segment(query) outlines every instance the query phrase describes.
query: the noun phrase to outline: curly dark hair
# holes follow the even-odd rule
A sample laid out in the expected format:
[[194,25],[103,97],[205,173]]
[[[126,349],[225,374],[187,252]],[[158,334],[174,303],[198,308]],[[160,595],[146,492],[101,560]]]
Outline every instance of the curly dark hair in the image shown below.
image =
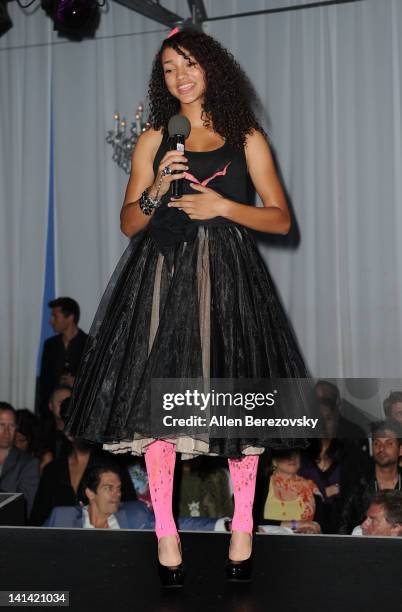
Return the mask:
[[257,120],[254,110],[259,108],[260,104],[253,86],[245,73],[231,53],[224,48],[218,41],[203,32],[190,29],[185,29],[164,40],[154,60],[148,89],[149,105],[149,116],[148,121],[151,127],[157,130],[162,128],[165,133],[170,118],[180,111],[180,101],[170,94],[166,86],[162,62],[162,53],[168,47],[172,48],[191,63],[188,53],[200,64],[205,73],[206,89],[202,109],[202,119],[205,127],[211,127],[236,149],[241,149],[245,143],[246,135],[257,129],[267,138],[267,135]]

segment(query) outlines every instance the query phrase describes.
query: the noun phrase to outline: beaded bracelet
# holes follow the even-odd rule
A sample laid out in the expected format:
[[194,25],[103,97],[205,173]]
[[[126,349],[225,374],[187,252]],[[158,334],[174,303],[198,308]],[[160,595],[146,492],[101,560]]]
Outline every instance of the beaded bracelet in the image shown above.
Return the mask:
[[151,188],[152,187],[148,187],[142,194],[140,198],[139,203],[140,208],[145,215],[151,215],[153,210],[159,207],[162,201],[159,197],[159,193],[163,179],[166,175],[174,173],[168,164],[162,171],[157,187],[155,199],[148,195]]
[[152,214],[152,211],[160,206],[162,200],[157,198],[153,198],[149,195],[150,187],[146,188],[140,197],[139,204],[140,208],[144,214],[148,216]]

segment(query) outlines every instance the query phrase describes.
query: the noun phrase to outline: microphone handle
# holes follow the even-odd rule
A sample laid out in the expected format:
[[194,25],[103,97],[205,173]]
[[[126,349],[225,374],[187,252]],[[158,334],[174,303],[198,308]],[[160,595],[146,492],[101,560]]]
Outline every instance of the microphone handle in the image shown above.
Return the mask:
[[[177,179],[172,181],[171,186],[171,196],[179,198],[183,195],[183,179]],[[185,137],[182,135],[175,135],[174,140],[175,144],[174,148],[178,151],[184,151],[184,145]],[[173,171],[173,175],[181,172],[177,170]]]

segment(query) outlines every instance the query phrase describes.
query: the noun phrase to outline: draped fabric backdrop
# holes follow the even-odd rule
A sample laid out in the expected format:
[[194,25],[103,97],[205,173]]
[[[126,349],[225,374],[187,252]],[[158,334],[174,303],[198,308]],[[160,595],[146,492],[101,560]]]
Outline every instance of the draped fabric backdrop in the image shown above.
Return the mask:
[[[296,332],[301,348],[314,375],[325,377],[400,377],[402,357],[402,242],[399,235],[402,224],[402,144],[401,123],[402,7],[400,0],[364,0],[356,3],[207,23],[204,29],[231,50],[255,84],[264,108],[263,120],[283,179],[294,218],[292,233],[286,237],[261,236],[260,246]],[[128,241],[119,233],[119,213],[128,177],[111,161],[111,147],[103,140],[116,108],[132,120],[137,104],[144,100],[152,59],[166,31],[164,27],[112,2],[102,17],[96,40],[73,43],[56,37],[50,21],[40,9],[28,15],[14,3],[8,5],[15,27],[0,39],[1,162],[0,167],[0,386],[1,398],[32,408],[36,356],[40,331],[49,175],[50,83],[53,87],[56,247],[56,294],[74,296],[82,306],[82,328],[87,330],[106,283]],[[209,16],[290,5],[294,0],[238,1],[205,2]],[[183,16],[189,17],[187,1],[165,1],[161,4]],[[52,40],[57,44],[26,47]]]
[[[0,294],[0,401],[11,401],[17,408],[33,407],[36,363],[41,326],[49,186],[50,115],[51,78],[51,47],[43,46],[32,49],[24,48],[24,44],[40,41],[44,43],[51,40],[51,28],[39,11],[28,18],[22,13],[17,4],[9,5],[15,27],[0,39]],[[9,46],[18,47],[8,51],[2,49]]]

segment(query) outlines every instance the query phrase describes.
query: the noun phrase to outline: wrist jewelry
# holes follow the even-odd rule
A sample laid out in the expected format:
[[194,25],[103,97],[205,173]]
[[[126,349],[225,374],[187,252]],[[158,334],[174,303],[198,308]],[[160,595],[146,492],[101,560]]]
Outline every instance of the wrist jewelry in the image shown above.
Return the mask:
[[140,208],[144,214],[148,216],[152,214],[152,211],[159,207],[161,203],[161,199],[153,198],[149,195],[150,187],[146,188],[140,197],[139,204]]
[[148,216],[152,214],[152,211],[159,207],[162,201],[159,197],[159,193],[163,179],[167,174],[172,174],[171,166],[166,166],[162,171],[157,187],[156,194],[155,198],[152,198],[149,194],[151,187],[146,188],[140,197],[139,204],[140,208],[144,214]]

